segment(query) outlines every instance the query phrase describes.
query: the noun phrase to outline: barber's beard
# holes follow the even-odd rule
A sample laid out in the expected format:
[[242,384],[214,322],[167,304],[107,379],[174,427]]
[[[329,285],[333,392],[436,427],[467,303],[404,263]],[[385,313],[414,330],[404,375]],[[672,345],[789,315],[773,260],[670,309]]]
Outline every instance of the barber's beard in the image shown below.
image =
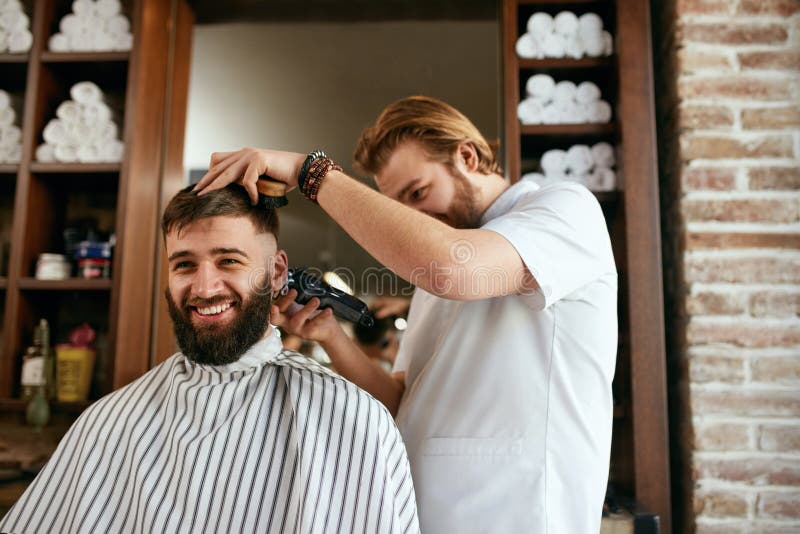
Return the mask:
[[461,171],[454,167],[449,169],[454,181],[454,196],[447,213],[447,221],[452,227],[463,229],[472,229],[479,228],[481,224],[481,213],[477,205],[477,192],[468,179]]
[[[254,292],[245,300],[238,294],[222,298],[206,299],[194,299],[190,302],[187,296],[183,298],[179,308],[167,289],[165,293],[178,346],[189,359],[199,364],[216,365],[225,365],[235,362],[251,347],[262,338],[268,326],[271,301],[267,293]],[[224,324],[210,324],[196,325],[191,321],[192,306],[209,306],[234,300],[236,315],[231,321]]]

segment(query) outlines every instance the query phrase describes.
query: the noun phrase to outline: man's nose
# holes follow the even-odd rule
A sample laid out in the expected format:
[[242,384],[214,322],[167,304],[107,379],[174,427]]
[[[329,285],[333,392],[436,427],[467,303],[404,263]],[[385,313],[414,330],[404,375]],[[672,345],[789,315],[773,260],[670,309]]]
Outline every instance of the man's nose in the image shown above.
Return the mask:
[[221,274],[214,264],[207,262],[201,262],[198,266],[192,286],[192,293],[196,296],[202,298],[209,298],[219,293],[223,290],[224,286],[222,279]]

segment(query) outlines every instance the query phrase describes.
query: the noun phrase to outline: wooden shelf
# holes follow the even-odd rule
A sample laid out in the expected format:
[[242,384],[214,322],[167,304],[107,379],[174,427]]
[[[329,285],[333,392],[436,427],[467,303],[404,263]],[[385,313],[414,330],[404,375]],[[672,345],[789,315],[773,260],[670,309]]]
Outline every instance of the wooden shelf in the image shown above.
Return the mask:
[[51,173],[55,174],[74,173],[86,174],[91,173],[110,173],[119,172],[121,168],[121,163],[51,163],[33,162],[30,166],[30,171],[34,173]]
[[27,53],[14,54],[6,53],[0,53],[0,63],[27,63],[29,58],[29,54]]
[[0,174],[16,174],[18,171],[19,165],[15,164],[1,163],[0,166]]
[[67,63],[90,62],[124,62],[129,60],[130,56],[130,52],[53,52],[47,51],[41,53],[41,60],[45,63]]
[[519,0],[519,5],[541,5],[545,6],[549,5],[566,4],[607,4],[610,0]]
[[518,64],[520,69],[531,69],[535,70],[548,69],[590,68],[605,67],[611,67],[614,63],[614,56],[604,56],[602,57],[590,57],[578,59],[568,58],[552,58],[538,59],[518,58]]
[[3,290],[7,288],[7,278],[5,277],[0,277],[0,290]]
[[[91,401],[73,402],[60,402],[52,400],[49,403],[52,412],[62,413],[79,414],[87,408],[91,403]],[[0,398],[0,412],[17,412],[24,413],[27,407],[27,401],[15,398]]]
[[107,291],[112,288],[112,279],[91,279],[73,278],[62,280],[40,280],[35,278],[27,277],[19,279],[19,287],[21,290],[42,291]]
[[617,128],[616,123],[608,123],[596,124],[592,123],[586,124],[558,124],[536,125],[520,125],[520,133],[523,135],[585,135],[612,134],[616,132]]

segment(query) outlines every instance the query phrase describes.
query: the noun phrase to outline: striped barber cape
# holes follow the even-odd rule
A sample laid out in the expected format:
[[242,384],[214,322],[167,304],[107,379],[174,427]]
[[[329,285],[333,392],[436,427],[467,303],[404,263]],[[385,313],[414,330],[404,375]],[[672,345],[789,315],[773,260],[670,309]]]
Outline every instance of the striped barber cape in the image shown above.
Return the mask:
[[349,382],[299,354],[283,350],[276,330],[250,348],[237,362],[224,366],[198,365],[179,352],[129,385],[95,402],[74,423],[43,470],[0,523],[0,532],[18,533],[127,532],[403,533],[419,531],[414,493],[406,451],[390,414],[378,401]]

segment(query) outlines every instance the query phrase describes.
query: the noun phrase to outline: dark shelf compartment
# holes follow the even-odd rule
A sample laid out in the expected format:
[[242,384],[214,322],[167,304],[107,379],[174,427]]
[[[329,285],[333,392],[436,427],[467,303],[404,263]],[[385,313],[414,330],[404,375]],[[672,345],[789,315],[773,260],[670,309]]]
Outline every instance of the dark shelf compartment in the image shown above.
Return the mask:
[[0,290],[3,290],[7,288],[8,282],[6,277],[0,277]]
[[621,200],[621,191],[613,190],[615,191],[593,191],[593,193],[597,199],[601,204],[609,203],[613,203]]
[[614,56],[593,57],[577,59],[569,58],[552,58],[538,59],[518,58],[518,65],[520,69],[529,69],[533,70],[554,69],[587,68],[610,67],[614,65]]
[[91,279],[73,278],[61,280],[40,280],[35,278],[27,277],[19,279],[19,287],[21,290],[40,291],[109,291],[112,287],[112,279]]
[[0,53],[0,63],[27,63],[29,59],[29,53],[10,54],[12,53]]
[[112,173],[119,172],[121,167],[121,163],[94,163],[90,164],[84,163],[52,163],[32,162],[30,166],[30,171],[34,173],[49,173],[58,174],[75,173],[79,174],[96,173]]
[[519,5],[552,5],[556,4],[558,5],[565,4],[604,4],[608,3],[608,0],[519,0]]
[[523,135],[585,135],[612,134],[616,132],[617,128],[616,124],[612,122],[610,123],[603,123],[597,124],[593,123],[585,124],[558,124],[536,125],[520,125],[520,133]]
[[47,51],[41,53],[41,59],[43,63],[69,63],[92,62],[125,62],[129,60],[130,56],[130,52],[53,52]]

